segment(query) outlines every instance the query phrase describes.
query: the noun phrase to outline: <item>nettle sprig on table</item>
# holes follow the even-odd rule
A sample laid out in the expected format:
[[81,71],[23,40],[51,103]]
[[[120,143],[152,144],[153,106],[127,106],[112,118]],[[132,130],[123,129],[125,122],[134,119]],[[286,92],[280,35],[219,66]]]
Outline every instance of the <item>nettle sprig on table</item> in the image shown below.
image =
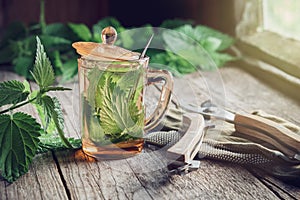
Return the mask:
[[[45,152],[51,150],[55,150],[69,148],[76,148],[80,147],[81,143],[80,139],[66,138],[63,131],[64,127],[64,120],[60,104],[58,98],[49,96],[48,91],[61,91],[70,90],[69,88],[53,86],[55,79],[54,71],[42,45],[40,39],[36,36],[37,44],[35,62],[33,70],[31,74],[39,88],[32,91],[29,84],[26,80],[23,82],[16,80],[5,81],[0,83],[0,171],[0,175],[9,182],[13,182],[28,171],[33,158],[38,153]],[[32,104],[36,108],[40,118],[41,124],[32,116],[23,112],[14,110],[28,104]]]

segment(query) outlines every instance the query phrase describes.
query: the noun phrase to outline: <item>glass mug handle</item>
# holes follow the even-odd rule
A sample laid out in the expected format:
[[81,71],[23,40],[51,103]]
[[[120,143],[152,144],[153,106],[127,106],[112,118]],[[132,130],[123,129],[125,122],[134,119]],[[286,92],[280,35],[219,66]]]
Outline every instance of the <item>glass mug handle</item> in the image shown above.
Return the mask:
[[171,99],[171,93],[173,89],[173,78],[170,72],[166,70],[148,70],[147,73],[147,85],[151,84],[152,83],[164,81],[162,88],[161,93],[158,104],[156,108],[152,114],[146,119],[145,124],[144,131],[146,132],[152,129],[159,124],[162,119],[163,118],[168,106]]

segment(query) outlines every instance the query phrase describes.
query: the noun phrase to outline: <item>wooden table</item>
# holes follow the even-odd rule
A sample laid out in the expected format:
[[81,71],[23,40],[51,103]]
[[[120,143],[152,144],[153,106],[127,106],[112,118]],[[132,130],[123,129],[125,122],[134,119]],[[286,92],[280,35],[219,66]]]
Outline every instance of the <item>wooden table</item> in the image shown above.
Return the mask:
[[[200,169],[183,176],[177,175],[169,176],[165,168],[154,168],[161,164],[160,159],[153,156],[141,157],[135,157],[126,160],[110,161],[93,161],[84,155],[81,150],[76,151],[49,152],[35,157],[28,173],[23,176],[11,185],[0,179],[0,199],[125,199],[273,199],[300,199],[300,188],[289,185],[255,170],[248,170],[237,165],[223,162],[211,161],[202,159]],[[206,81],[197,74],[188,75],[175,81],[175,97],[194,95],[203,99],[207,98],[208,92],[214,90],[224,92],[221,96],[225,94],[226,106],[230,109],[238,111],[251,111],[257,109],[261,109],[271,114],[278,115],[300,126],[300,104],[295,100],[289,98],[239,68],[231,67],[225,67],[216,72],[207,72],[202,74]],[[80,136],[78,111],[78,94],[77,83],[63,84],[74,89],[71,91],[55,93],[61,101],[65,116],[66,126],[65,131],[71,136]],[[22,80],[22,78],[10,72],[0,71],[0,81],[14,79]],[[34,114],[34,110],[30,107],[26,107],[26,111]],[[220,86],[220,77],[222,81]]]

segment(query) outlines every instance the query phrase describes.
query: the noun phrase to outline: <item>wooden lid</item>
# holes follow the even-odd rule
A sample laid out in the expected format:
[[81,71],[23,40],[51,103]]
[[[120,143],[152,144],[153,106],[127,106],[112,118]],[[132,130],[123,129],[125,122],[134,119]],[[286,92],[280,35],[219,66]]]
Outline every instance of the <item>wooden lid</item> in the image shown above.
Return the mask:
[[140,56],[140,53],[131,51],[114,45],[114,43],[117,37],[117,33],[115,29],[112,27],[106,27],[106,28],[102,30],[102,37],[103,43],[85,42],[76,42],[72,44],[73,48],[75,48],[78,54],[80,54],[83,58],[95,60],[114,61],[127,61],[138,60]]

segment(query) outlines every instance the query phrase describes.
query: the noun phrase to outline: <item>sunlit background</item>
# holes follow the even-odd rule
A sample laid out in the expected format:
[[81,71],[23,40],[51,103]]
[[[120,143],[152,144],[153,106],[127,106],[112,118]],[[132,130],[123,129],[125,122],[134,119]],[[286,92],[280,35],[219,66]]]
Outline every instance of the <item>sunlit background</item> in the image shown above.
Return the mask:
[[287,37],[290,37],[295,39],[300,40],[300,24],[299,26],[300,20],[300,1],[298,0],[264,0],[263,3],[263,10],[264,28],[273,32],[276,32]]

